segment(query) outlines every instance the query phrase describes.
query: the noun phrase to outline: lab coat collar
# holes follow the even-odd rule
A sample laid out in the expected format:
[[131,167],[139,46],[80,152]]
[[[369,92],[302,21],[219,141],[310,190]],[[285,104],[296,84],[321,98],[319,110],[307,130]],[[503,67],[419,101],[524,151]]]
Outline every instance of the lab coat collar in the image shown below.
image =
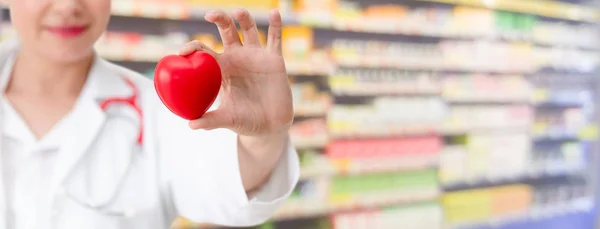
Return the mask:
[[[129,96],[131,89],[126,85],[121,77],[116,75],[109,70],[113,65],[107,61],[95,55],[94,60],[89,72],[88,77],[80,95],[77,105],[73,111],[74,113],[81,106],[88,107],[89,117],[86,121],[90,124],[85,126],[93,124],[96,119],[91,117],[98,117],[100,120],[105,119],[99,107],[99,103],[106,98],[113,97],[120,97]],[[0,89],[4,92],[12,74],[14,58],[19,48],[19,42],[15,38],[4,42],[0,46],[0,56],[7,59],[1,63],[5,63],[1,66],[0,77]],[[60,147],[59,142],[48,139],[44,139],[36,149],[43,150],[52,150]],[[24,136],[31,135],[27,130],[22,130],[26,133],[15,133],[16,129],[12,127],[11,131],[3,134],[17,134],[17,136],[8,136],[18,138],[18,136]],[[30,141],[35,141],[32,135]],[[22,129],[22,127],[17,128]]]
[[129,85],[124,80],[127,75],[120,75],[126,73],[120,73],[116,67],[111,63],[96,55],[92,66],[88,75],[88,78],[83,88],[81,97],[84,99],[86,98],[95,100],[99,106],[99,100],[103,100],[107,98],[122,97],[129,97],[133,92]]
[[[62,183],[77,164],[93,145],[99,132],[102,130],[106,120],[106,114],[100,107],[99,103],[106,98],[121,97],[130,97],[133,91],[126,83],[122,77],[129,77],[121,74],[114,65],[96,55],[85,84],[77,102],[70,115],[70,125],[78,127],[71,130],[67,144],[63,144],[59,151],[58,157],[55,166],[55,172],[52,176],[50,191],[50,195],[60,195],[62,188]],[[0,65],[8,60],[13,55],[18,51],[19,43],[16,39],[5,41],[0,44]],[[0,78],[0,89],[2,89],[2,97],[5,88],[10,79],[11,74],[5,74],[5,77]],[[11,66],[0,66],[6,68]]]
[[101,109],[99,104],[105,99],[109,98],[130,96],[132,91],[124,82],[121,76],[117,75],[112,69],[112,65],[103,59],[96,56],[94,62],[82,91],[78,102],[71,114],[70,125],[78,127],[70,133],[71,138],[69,143],[63,145],[58,156],[55,167],[55,172],[52,177],[50,193],[60,195],[63,189],[62,184],[68,177],[75,167],[89,151],[93,146],[107,119],[105,111]]

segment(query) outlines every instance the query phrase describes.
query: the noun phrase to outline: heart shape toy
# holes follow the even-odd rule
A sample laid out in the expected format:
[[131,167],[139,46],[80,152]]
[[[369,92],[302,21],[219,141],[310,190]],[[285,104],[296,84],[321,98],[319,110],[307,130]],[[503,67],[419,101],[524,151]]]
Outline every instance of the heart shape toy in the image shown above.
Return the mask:
[[212,105],[216,99],[220,90],[222,80],[221,69],[215,58],[209,54],[204,52],[195,52],[186,56],[174,55],[170,55],[166,56],[159,61],[156,67],[154,75],[154,85],[159,97],[164,105],[172,112],[184,119],[189,120],[194,120],[200,118]]

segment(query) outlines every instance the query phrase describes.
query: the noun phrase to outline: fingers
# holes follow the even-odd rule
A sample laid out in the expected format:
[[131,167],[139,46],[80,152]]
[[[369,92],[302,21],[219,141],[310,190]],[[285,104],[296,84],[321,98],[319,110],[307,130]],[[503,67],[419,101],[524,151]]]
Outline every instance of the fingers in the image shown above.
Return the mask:
[[190,42],[186,43],[180,51],[179,55],[184,56],[188,55],[196,51],[200,51],[205,52],[210,54],[214,57],[217,57],[218,54],[213,50],[209,47],[203,43],[197,40],[195,40]]
[[231,114],[227,112],[222,112],[222,110],[216,109],[218,110],[211,111],[206,113],[200,118],[196,120],[189,121],[189,127],[194,130],[202,129],[207,130],[211,130],[221,128],[229,128],[233,125],[232,120]]
[[243,45],[248,46],[256,46],[261,47],[260,39],[258,33],[258,29],[254,19],[248,11],[244,9],[238,9],[233,12],[233,16],[239,23],[241,32],[242,32],[244,43],[243,41]]
[[[205,17],[206,20],[217,25],[225,49],[242,45],[237,30],[234,20],[234,17],[239,23],[241,32],[243,36],[244,45],[253,46],[261,46],[260,39],[256,23],[251,14],[246,9],[238,9],[233,12],[233,18],[221,10],[216,10],[208,12]],[[272,10],[269,16],[269,23],[267,49],[270,51],[281,54],[282,50],[281,38],[282,34],[282,19],[278,10]]]
[[241,42],[239,38],[235,24],[232,17],[220,10],[215,10],[208,12],[205,16],[205,20],[206,20],[217,25],[225,50],[226,49],[237,46],[241,46]]
[[267,49],[273,52],[280,54],[282,53],[282,39],[281,41],[282,33],[282,20],[279,11],[275,10],[272,10],[269,16],[269,23],[270,25],[268,30],[268,34]]

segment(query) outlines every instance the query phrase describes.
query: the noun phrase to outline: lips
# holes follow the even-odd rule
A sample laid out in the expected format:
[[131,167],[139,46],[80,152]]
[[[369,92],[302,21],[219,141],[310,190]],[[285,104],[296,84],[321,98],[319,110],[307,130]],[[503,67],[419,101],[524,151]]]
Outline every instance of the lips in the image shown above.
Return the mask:
[[64,38],[69,38],[76,37],[80,35],[86,31],[88,27],[86,26],[55,26],[53,27],[47,27],[47,30],[51,33]]

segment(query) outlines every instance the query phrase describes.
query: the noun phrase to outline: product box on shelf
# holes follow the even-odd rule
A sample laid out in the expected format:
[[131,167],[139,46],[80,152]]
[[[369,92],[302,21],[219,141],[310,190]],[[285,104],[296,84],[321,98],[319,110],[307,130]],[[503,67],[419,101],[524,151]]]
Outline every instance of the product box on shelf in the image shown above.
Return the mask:
[[534,136],[547,137],[551,137],[555,136],[560,137],[577,137],[582,129],[591,124],[587,119],[583,109],[578,107],[559,109],[551,108],[545,109],[541,108],[536,112],[535,117],[536,122],[535,123]]
[[294,107],[294,111],[297,116],[318,116],[325,115],[327,111],[331,105],[332,101],[330,94],[324,91],[320,91],[314,83],[295,83],[293,81],[291,85],[292,89]]
[[330,203],[336,206],[354,207],[361,206],[367,207],[380,206],[388,206],[432,200],[438,196],[439,192],[436,172],[432,169],[428,169],[419,171],[396,173],[385,173],[354,175],[333,177],[331,181],[330,188],[329,199]]
[[190,18],[193,13],[193,11],[189,9],[188,1],[184,0],[119,0],[121,1],[116,1],[111,5],[113,15],[120,16],[132,16],[154,18],[172,18],[185,19]]
[[268,14],[269,10],[280,7],[278,0],[258,0],[254,1],[236,0],[155,0],[119,0],[112,3],[112,9],[113,15],[122,16],[129,16],[155,18],[184,19],[195,19],[202,18],[207,11],[211,9],[220,9],[229,10],[242,7],[246,8],[255,13]]
[[591,158],[585,143],[572,140],[566,140],[564,141],[538,141],[534,146],[531,153],[532,161],[530,165],[531,168],[537,171],[541,174],[572,174],[584,172],[587,167],[587,161]]
[[480,102],[484,103],[499,102],[530,102],[533,96],[533,87],[529,81],[524,76],[518,75],[505,75],[499,76],[480,74],[466,74],[458,75],[458,74],[447,75],[442,78],[443,92],[443,96],[447,101],[454,102]]
[[467,149],[469,160],[468,166],[469,174],[471,179],[477,179],[482,177],[493,180],[498,178],[525,175],[529,170],[529,165],[531,161],[529,154],[531,145],[531,139],[526,131],[521,133],[495,134],[476,134],[468,135],[467,144]]
[[439,229],[443,228],[443,213],[439,205],[432,203],[424,203],[422,204],[417,204],[400,207],[394,207],[378,210],[363,211],[347,213],[342,213],[336,214],[331,217],[333,229],[352,229],[395,228],[401,225],[406,228],[415,229]]
[[379,97],[374,99],[372,103],[365,105],[335,105],[328,111],[328,123],[330,135],[335,138],[372,137],[385,137],[431,133],[432,134],[438,132],[437,128],[443,121],[446,110],[446,106],[442,99],[434,97]]
[[397,138],[355,140],[336,140],[331,142],[327,145],[326,154],[329,159],[335,166],[338,171],[343,174],[350,174],[392,172],[396,172],[407,171],[426,168],[430,168],[438,164],[439,153],[442,145],[441,139],[435,136],[427,137]]
[[450,106],[442,128],[445,133],[461,133],[476,132],[488,130],[503,130],[508,131],[520,130],[527,133],[533,124],[533,109],[527,105],[512,104],[506,105],[468,104],[455,104]]
[[307,27],[303,26],[287,26],[282,29],[282,49],[283,55],[289,59],[295,60],[299,59],[303,60],[308,58],[310,53],[314,48],[314,36],[312,28]]
[[328,136],[326,120],[323,118],[313,118],[306,120],[295,122],[291,128],[290,132],[290,136],[292,141],[297,148],[317,148],[326,147],[328,140]]
[[335,74],[328,77],[329,86],[333,94],[344,96],[364,96],[368,95],[372,96],[385,95],[415,95],[424,94],[428,95],[432,94],[435,95],[441,92],[440,77],[432,72],[398,70],[384,69],[338,69]]
[[511,186],[463,191],[444,194],[441,199],[444,211],[445,222],[449,224],[462,224],[477,223],[488,219],[494,217],[516,214],[521,214],[528,211],[531,205],[532,191],[530,187],[525,185],[515,185]]
[[313,25],[318,26],[325,26],[329,25],[333,22],[334,16],[339,8],[339,4],[340,0],[294,0],[292,9],[295,15],[297,15],[299,21],[305,24]]
[[530,165],[535,162],[531,157],[531,140],[527,132],[519,132],[497,133],[489,132],[491,133],[474,133],[465,135],[461,140],[463,144],[456,144],[445,147],[440,156],[440,161],[439,178],[442,186],[451,188],[457,185],[469,184],[474,185],[489,183],[506,180],[516,180],[528,177],[532,174],[539,174]]
[[172,33],[164,36],[156,35],[148,35],[132,32],[128,33],[120,32],[109,32],[104,33],[96,43],[95,47],[97,54],[109,60],[120,61],[156,62],[165,55],[176,54],[185,43],[189,42],[189,36],[183,33]]

